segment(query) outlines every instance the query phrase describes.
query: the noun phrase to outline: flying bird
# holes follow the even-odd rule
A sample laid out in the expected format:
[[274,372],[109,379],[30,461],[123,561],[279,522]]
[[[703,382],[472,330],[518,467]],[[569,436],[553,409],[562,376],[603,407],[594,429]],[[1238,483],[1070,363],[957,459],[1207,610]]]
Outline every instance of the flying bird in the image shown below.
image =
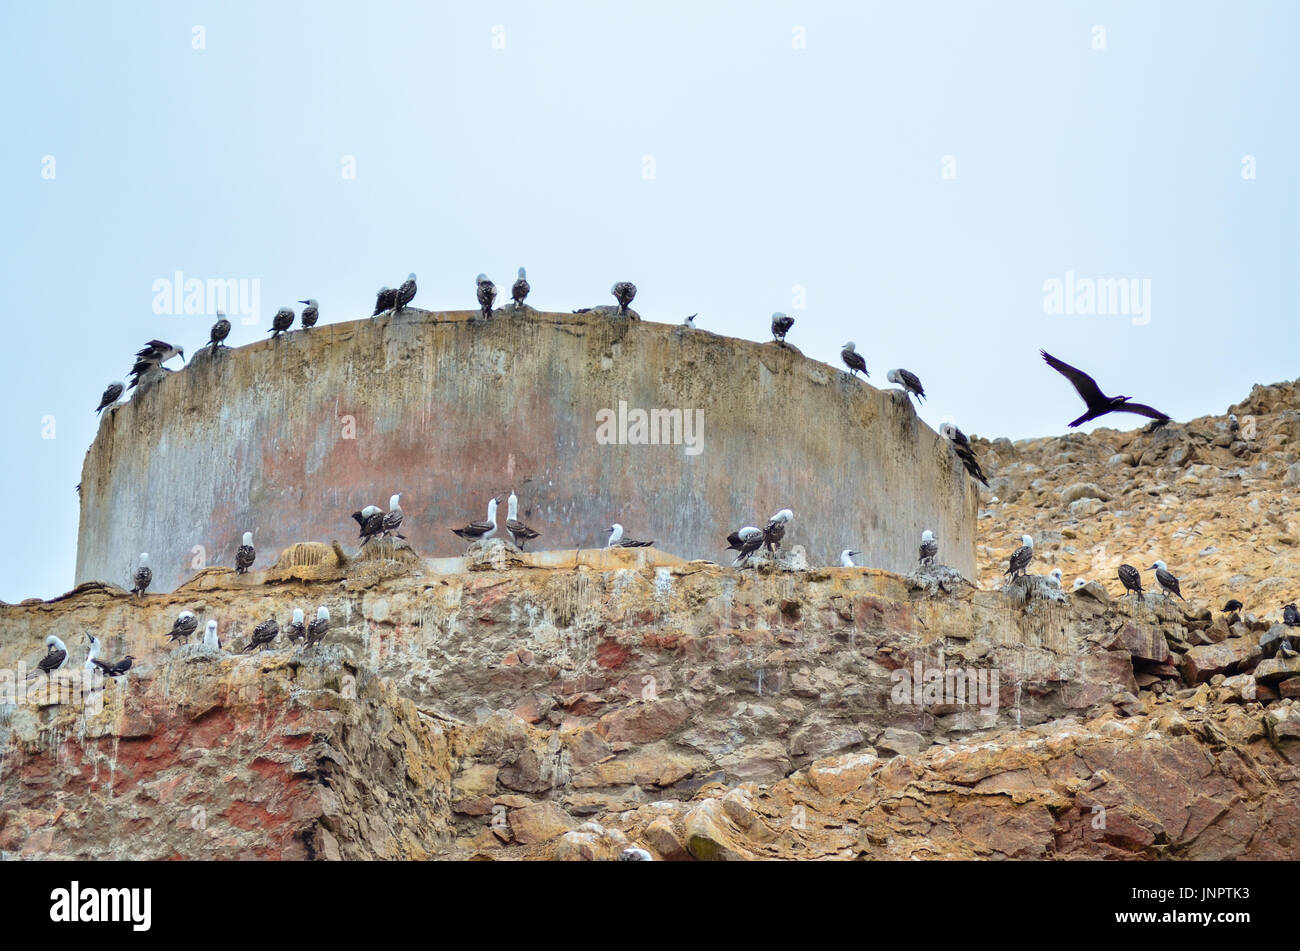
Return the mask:
[[197,619],[193,612],[186,610],[178,615],[168,636],[172,643],[182,639],[188,641],[188,637],[192,635],[197,629]]
[[319,606],[316,618],[310,623],[307,634],[306,647],[310,648],[322,642],[330,627],[330,613],[326,606]]
[[915,396],[919,401],[924,402],[925,396],[924,389],[919,379],[907,369],[889,369],[887,376],[887,380],[903,387],[910,396]]
[[1165,425],[1172,418],[1148,405],[1130,402],[1131,398],[1127,396],[1111,397],[1104,395],[1093,378],[1082,371],[1052,356],[1044,350],[1039,351],[1047,364],[1067,378],[1087,405],[1087,412],[1068,424],[1071,427],[1077,427],[1084,423],[1112,412],[1123,412],[1136,414],[1156,420],[1157,425]]
[[785,533],[786,525],[793,517],[793,512],[788,509],[782,509],[773,515],[769,520],[763,531],[765,545],[769,551],[775,551],[780,545]]
[[134,575],[134,586],[132,589],[132,595],[142,595],[152,582],[152,572],[148,565],[148,561],[149,557],[147,553],[141,553],[139,560],[140,563]]
[[243,533],[242,544],[238,547],[235,558],[237,574],[245,574],[255,561],[256,553],[252,541],[252,531]]
[[775,312],[772,316],[771,323],[771,330],[774,340],[779,344],[784,345],[786,336],[789,331],[795,322],[794,318],[790,317],[783,313],[779,312]]
[[1032,537],[1026,534],[1021,536],[1022,545],[1014,550],[1009,560],[1009,568],[1003,575],[1011,575],[1013,580],[1017,577],[1023,576],[1034,555],[1033,541]]
[[376,505],[367,505],[362,510],[352,513],[351,517],[358,522],[360,530],[359,540],[363,546],[374,537],[382,533],[383,529],[383,511]]
[[488,539],[494,535],[497,529],[496,513],[499,502],[498,498],[491,498],[488,504],[487,519],[483,521],[472,521],[462,528],[453,528],[452,532],[458,536],[471,542]]
[[949,442],[968,473],[987,488],[989,484],[980,464],[977,459],[966,435],[953,422],[947,421],[940,425],[940,432]]
[[106,388],[101,397],[101,400],[96,410],[97,414],[116,403],[120,398],[125,390],[124,384],[117,382],[113,382]]
[[611,293],[615,298],[618,304],[617,313],[621,315],[628,315],[628,309],[637,292],[637,288],[632,282],[621,281],[614,284],[611,289]]
[[209,619],[207,623],[203,640],[205,648],[220,650],[220,643],[217,631],[218,625],[216,619]]
[[390,496],[388,512],[383,514],[381,521],[382,529],[382,534],[386,536],[395,534],[398,538],[406,539],[398,530],[404,520],[404,514],[400,506],[400,493]]
[[213,353],[219,349],[226,346],[224,342],[231,330],[232,324],[221,311],[217,311],[217,320],[211,328],[209,344]]
[[846,549],[841,552],[840,559],[840,567],[854,567],[856,566],[852,559],[856,555],[861,554],[857,551]]
[[1120,565],[1117,572],[1120,581],[1125,589],[1125,597],[1130,593],[1135,593],[1139,601],[1144,600],[1140,572],[1132,565],[1126,563]]
[[242,649],[241,653],[247,652],[255,648],[263,649],[274,641],[279,632],[278,624],[273,616],[266,621],[256,626],[248,644]]
[[844,346],[841,352],[841,356],[843,361],[850,369],[852,375],[859,371],[863,372],[865,377],[869,377],[864,358],[856,352],[854,341],[849,341]]
[[477,300],[480,306],[481,316],[485,319],[491,316],[494,302],[497,292],[494,284],[485,274],[481,273],[476,277],[477,295]]
[[416,273],[410,273],[407,278],[399,287],[395,293],[393,309],[395,313],[402,311],[411,303],[417,292]]
[[518,520],[518,501],[513,489],[507,501],[508,509],[506,527],[516,546],[522,551],[525,543],[530,540],[540,537],[540,533],[534,530]]
[[922,532],[919,550],[919,563],[923,565],[933,565],[938,552],[939,547],[934,535],[933,531],[927,529]]
[[53,635],[48,635],[44,641],[48,651],[40,660],[37,665],[39,670],[47,675],[63,668],[66,663],[68,657],[66,646],[59,638]]
[[394,309],[396,303],[397,291],[386,286],[380,288],[377,295],[375,308],[371,317],[377,316],[385,311]]
[[304,617],[304,611],[300,608],[293,609],[293,616],[292,620],[285,629],[285,633],[287,638],[291,644],[295,643],[300,640],[305,640],[307,633],[307,629]]
[[511,293],[514,304],[516,311],[524,305],[524,301],[530,291],[530,286],[526,278],[526,272],[524,267],[520,267],[517,272],[517,278],[512,287]]
[[654,545],[654,540],[642,541],[625,536],[623,527],[620,523],[615,523],[608,528],[609,538],[606,548],[621,547],[629,548],[644,547],[650,547]]
[[1164,561],[1158,560],[1147,570],[1154,570],[1156,574],[1156,579],[1161,588],[1166,592],[1175,595],[1185,601],[1186,599],[1181,595],[1179,579],[1169,572],[1167,566]]
[[314,326],[317,322],[319,315],[318,301],[315,299],[306,299],[298,302],[306,305],[303,310],[300,317],[300,322],[303,329],[308,329]]

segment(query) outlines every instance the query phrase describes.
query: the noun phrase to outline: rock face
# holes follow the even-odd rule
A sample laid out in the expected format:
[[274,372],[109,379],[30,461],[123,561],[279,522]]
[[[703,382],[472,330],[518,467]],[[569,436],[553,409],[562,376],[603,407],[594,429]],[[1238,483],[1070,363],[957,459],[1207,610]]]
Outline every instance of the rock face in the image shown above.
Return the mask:
[[[484,322],[474,312],[438,313],[409,309],[400,317],[337,323],[211,355],[206,351],[106,416],[83,466],[76,580],[127,584],[138,552],[151,553],[154,591],[171,591],[204,565],[231,565],[243,532],[253,530],[261,570],[268,556],[298,541],[354,540],[350,513],[402,491],[403,533],[425,555],[459,555],[465,547],[448,529],[485,516],[489,496],[519,491],[522,520],[543,533],[529,548],[563,550],[603,545],[602,528],[616,521],[683,559],[721,557],[728,532],[788,507],[796,512],[785,543],[803,546],[811,564],[836,564],[844,547],[862,551],[859,562],[899,572],[912,566],[921,530],[937,531],[945,560],[969,576],[974,573],[976,493],[944,440],[919,420],[909,404],[790,348],[609,316],[504,311]],[[605,436],[600,431],[603,410],[614,413]],[[775,421],[798,421],[770,438]],[[761,451],[763,466],[748,464]]]

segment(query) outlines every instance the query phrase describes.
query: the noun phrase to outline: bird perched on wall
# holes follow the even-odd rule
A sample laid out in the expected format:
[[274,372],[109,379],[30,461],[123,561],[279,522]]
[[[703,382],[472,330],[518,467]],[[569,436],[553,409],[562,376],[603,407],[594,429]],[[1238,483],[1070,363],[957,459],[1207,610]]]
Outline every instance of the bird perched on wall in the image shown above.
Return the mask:
[[920,402],[924,402],[925,394],[923,387],[919,379],[907,369],[890,369],[887,374],[887,380],[900,386],[911,396],[915,396]]
[[105,409],[117,403],[125,390],[124,384],[117,382],[113,382],[106,388],[101,397],[101,400],[95,412],[99,415]]
[[150,585],[152,580],[152,572],[148,564],[149,557],[147,553],[141,553],[139,559],[139,566],[134,574],[134,586],[130,592],[134,595],[142,595]]
[[1224,607],[1221,609],[1223,613],[1236,613],[1241,611],[1243,607],[1242,602],[1234,598],[1225,603]]
[[856,566],[852,559],[854,556],[859,554],[860,552],[848,549],[846,549],[841,552],[840,559],[840,567],[854,567]]
[[765,537],[764,531],[755,526],[745,526],[727,536],[728,550],[735,550],[739,553],[732,566],[738,566],[743,562],[748,560],[751,555],[762,547]]
[[404,520],[404,514],[400,506],[400,493],[390,496],[389,505],[389,511],[383,514],[381,522],[383,536],[395,535],[399,538],[406,539],[398,530]]
[[285,631],[286,636],[290,643],[293,644],[300,640],[305,640],[307,634],[307,630],[304,613],[300,607],[293,610],[293,617],[290,623],[286,626]]
[[218,319],[213,325],[210,331],[210,338],[208,344],[214,353],[219,349],[226,346],[224,342],[229,335],[232,326],[230,322],[222,311],[217,311],[216,315]]
[[360,529],[359,540],[363,546],[374,537],[382,533],[383,529],[383,511],[376,505],[367,505],[362,510],[352,513],[351,517],[358,523]]
[[627,316],[629,307],[636,295],[637,289],[633,282],[621,281],[614,284],[611,289],[611,293],[615,298],[618,304],[617,311],[619,315]]
[[1283,610],[1283,623],[1287,626],[1300,626],[1300,613],[1294,603],[1288,603]]
[[683,321],[683,325],[688,328],[696,330],[694,322],[699,313],[688,315]]
[[526,278],[526,271],[524,267],[520,267],[517,272],[517,278],[513,285],[511,291],[515,311],[519,309],[523,306],[524,302],[530,291],[530,286]]
[[[96,656],[88,656],[87,663],[88,668],[94,667],[102,670],[105,676],[116,677],[125,675],[133,665],[133,655],[127,654],[119,661],[112,663],[101,660]],[[97,640],[93,638],[92,653],[97,656],[99,645]]]
[[216,619],[210,619],[207,623],[203,640],[204,647],[220,651],[220,643],[218,635],[218,625]]
[[481,273],[476,278],[477,295],[481,316],[486,319],[491,316],[494,302],[497,292],[494,284],[485,274]]
[[68,655],[66,645],[57,636],[49,635],[44,640],[48,652],[39,660],[37,666],[40,671],[47,675],[63,668],[66,663]]
[[300,322],[303,329],[309,329],[314,326],[317,322],[319,315],[318,301],[315,299],[299,300],[299,302],[305,305],[300,317]]
[[1048,577],[1051,583],[1058,589],[1062,587],[1063,577],[1063,571],[1059,567],[1054,569],[1049,573]]
[[417,291],[416,275],[412,271],[395,292],[394,307],[394,313],[398,313],[406,308],[412,301],[416,295]]
[[1071,592],[1076,591],[1083,587],[1088,583],[1087,580],[1081,577],[1077,577],[1072,584]]
[[275,640],[279,632],[278,624],[273,616],[266,621],[256,626],[248,644],[242,649],[241,653],[250,651],[255,648],[263,649]]
[[134,388],[144,383],[151,382],[172,371],[162,365],[175,356],[180,356],[184,363],[184,349],[156,339],[148,342],[136,355],[136,360],[131,372],[130,388]]
[[1117,571],[1118,576],[1125,590],[1126,597],[1130,592],[1136,594],[1139,601],[1144,600],[1140,572],[1132,565],[1126,563],[1120,565]]
[[782,509],[773,515],[769,520],[763,531],[765,545],[768,551],[774,551],[781,546],[781,542],[784,536],[787,524],[793,517],[793,512],[788,509]]
[[1034,550],[1032,537],[1026,534],[1021,536],[1022,545],[1015,549],[1009,559],[1009,567],[1003,575],[1011,575],[1012,579],[1024,575],[1026,569],[1033,558]]
[[497,530],[496,513],[499,502],[499,498],[491,498],[488,504],[487,517],[486,521],[472,521],[462,528],[453,528],[452,532],[458,536],[471,542],[485,540],[492,537]]
[[786,336],[796,320],[781,312],[774,312],[771,321],[771,332],[774,340],[780,345],[784,346]]
[[626,536],[622,524],[615,523],[609,527],[609,537],[606,548],[618,547],[633,548],[640,547],[650,547],[654,545],[654,540],[642,541]]
[[375,308],[371,317],[377,316],[385,311],[394,309],[396,303],[397,291],[386,286],[380,288],[377,295]]
[[968,473],[987,488],[989,484],[982,469],[966,436],[952,421],[941,423],[940,432],[949,442]]
[[507,501],[508,509],[506,524],[507,530],[515,544],[522,551],[525,543],[540,536],[540,533],[532,529],[518,520],[518,499],[513,489]]
[[197,630],[197,619],[193,612],[187,610],[181,612],[175,620],[172,628],[167,636],[173,643],[184,638],[188,642],[188,638]]
[[1112,412],[1126,412],[1144,416],[1155,420],[1157,426],[1171,422],[1170,417],[1148,405],[1130,402],[1131,398],[1127,396],[1110,397],[1105,395],[1091,376],[1051,355],[1044,350],[1039,351],[1047,364],[1067,378],[1087,405],[1087,411],[1068,425],[1074,427]]
[[844,346],[841,352],[841,356],[843,361],[850,369],[852,375],[859,371],[863,372],[865,377],[869,377],[864,358],[856,352],[854,341],[848,341]]
[[934,535],[933,531],[927,529],[922,532],[919,550],[919,563],[923,565],[933,565],[938,552],[939,547]]
[[1156,574],[1156,579],[1161,588],[1166,592],[1175,595],[1181,599],[1186,600],[1181,594],[1179,579],[1169,572],[1166,563],[1158,559],[1148,570],[1154,570]]
[[317,616],[309,625],[307,634],[306,647],[310,648],[322,642],[330,627],[330,611],[323,605],[318,607]]
[[282,307],[277,310],[272,319],[272,328],[268,332],[272,335],[272,339],[277,339],[279,335],[289,330],[295,318],[295,313],[292,308]]
[[242,544],[237,548],[235,559],[237,574],[245,574],[255,561],[256,553],[252,541],[252,531],[243,533]]

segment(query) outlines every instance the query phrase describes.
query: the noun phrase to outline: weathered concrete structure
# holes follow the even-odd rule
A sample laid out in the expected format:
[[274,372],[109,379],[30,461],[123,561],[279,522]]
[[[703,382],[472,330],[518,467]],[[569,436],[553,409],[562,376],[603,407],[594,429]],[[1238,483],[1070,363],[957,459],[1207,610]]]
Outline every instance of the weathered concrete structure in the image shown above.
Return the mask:
[[[919,532],[931,527],[942,541],[941,560],[973,576],[977,494],[946,442],[920,421],[906,401],[787,348],[671,326],[602,316],[528,312],[516,317],[507,308],[485,323],[469,312],[406,311],[401,317],[340,323],[195,358],[181,371],[139,393],[105,418],[83,465],[77,579],[127,583],[138,552],[150,552],[156,590],[171,590],[206,564],[231,565],[243,531],[253,530],[260,569],[294,541],[357,539],[348,513],[402,491],[406,537],[423,555],[454,555],[464,550],[449,528],[484,517],[489,497],[518,492],[522,519],[543,533],[532,549],[599,547],[612,521],[684,558],[723,558],[726,532],[788,507],[796,512],[785,545],[804,545],[812,564],[835,564],[843,547],[862,551],[861,564],[902,572],[914,565]],[[658,446],[637,444],[637,410],[670,410]],[[604,432],[624,444],[598,440],[603,410],[614,413]]]

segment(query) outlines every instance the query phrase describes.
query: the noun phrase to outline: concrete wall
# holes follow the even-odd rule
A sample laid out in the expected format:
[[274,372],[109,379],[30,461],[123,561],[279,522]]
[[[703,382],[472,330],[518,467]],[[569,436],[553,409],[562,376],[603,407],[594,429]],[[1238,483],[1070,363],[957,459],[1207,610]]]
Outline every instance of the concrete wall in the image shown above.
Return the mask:
[[[918,420],[905,401],[789,349],[665,325],[598,316],[502,311],[485,324],[464,313],[407,312],[402,316],[327,325],[210,356],[205,353],[105,417],[83,465],[77,579],[127,583],[138,552],[150,552],[156,590],[170,590],[192,573],[199,559],[231,566],[243,530],[253,530],[260,570],[292,542],[338,538],[353,548],[357,530],[348,513],[402,491],[407,538],[424,555],[457,555],[465,544],[448,530],[484,516],[489,496],[517,491],[523,520],[543,533],[531,548],[598,547],[611,521],[685,558],[723,559],[726,534],[743,524],[760,524],[782,506],[795,510],[785,545],[803,544],[812,563],[833,564],[846,546],[864,552],[858,562],[898,572],[913,567],[920,530],[932,527],[941,539],[941,560],[973,577],[977,494],[944,440]],[[682,445],[604,445],[597,443],[597,413],[622,401],[632,407],[704,410],[702,452],[690,456]]]

